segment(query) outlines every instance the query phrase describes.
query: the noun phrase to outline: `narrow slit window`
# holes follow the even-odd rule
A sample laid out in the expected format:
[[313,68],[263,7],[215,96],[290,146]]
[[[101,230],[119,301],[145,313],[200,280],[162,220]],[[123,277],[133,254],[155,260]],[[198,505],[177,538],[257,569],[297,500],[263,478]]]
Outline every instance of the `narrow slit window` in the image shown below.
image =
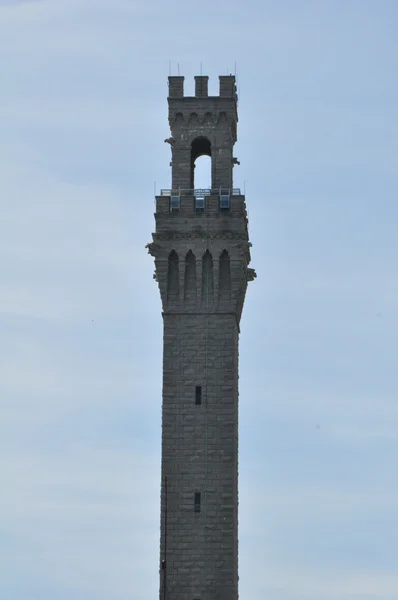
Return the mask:
[[200,513],[201,511],[201,494],[200,492],[196,492],[194,496],[194,512],[196,513]]
[[201,405],[202,403],[202,387],[200,386],[196,386],[195,389],[195,404],[197,405]]

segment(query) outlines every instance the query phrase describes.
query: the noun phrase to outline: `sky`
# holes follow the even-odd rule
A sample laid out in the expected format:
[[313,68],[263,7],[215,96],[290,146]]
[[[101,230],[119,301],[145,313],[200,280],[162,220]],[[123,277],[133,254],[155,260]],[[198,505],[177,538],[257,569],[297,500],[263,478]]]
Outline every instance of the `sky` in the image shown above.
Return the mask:
[[154,265],[145,248],[154,230],[154,190],[170,187],[167,109],[167,74],[185,74],[187,94],[194,93],[194,75],[208,74],[210,94],[217,94],[218,76],[237,71],[239,116],[234,185],[245,189],[256,281],[249,286],[240,327],[240,481],[239,526],[240,599],[259,600],[396,600],[398,596],[398,377],[397,360],[398,316],[398,82],[398,5],[395,0],[203,0],[199,3],[173,0],[0,0],[0,481],[0,597],[9,600],[151,600],[158,595],[162,323],[159,293],[153,278]]

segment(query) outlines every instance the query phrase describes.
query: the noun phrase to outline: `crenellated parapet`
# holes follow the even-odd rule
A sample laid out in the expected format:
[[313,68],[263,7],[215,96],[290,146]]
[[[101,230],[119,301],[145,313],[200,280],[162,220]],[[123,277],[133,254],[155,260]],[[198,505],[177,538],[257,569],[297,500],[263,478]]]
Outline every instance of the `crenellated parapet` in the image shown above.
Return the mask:
[[196,76],[195,81],[195,96],[184,96],[184,77],[169,77],[169,123],[171,135],[164,141],[170,143],[172,155],[172,188],[194,188],[194,164],[197,157],[201,155],[207,155],[212,157],[212,187],[232,187],[232,173],[234,165],[239,163],[233,156],[233,147],[237,139],[237,96],[234,76],[220,76],[219,95],[215,96],[208,96],[208,76]]
[[[196,209],[195,196],[180,196],[178,209],[173,209],[170,196],[161,195],[156,197],[156,231],[153,235],[153,242],[147,245],[148,251],[155,259],[155,278],[158,283],[164,312],[199,311],[236,313],[239,322],[246,291],[247,283],[255,278],[255,271],[248,266],[251,260],[248,233],[248,222],[244,195],[231,196],[228,210],[220,209],[220,196],[207,196],[201,210]],[[209,284],[205,289],[203,281],[208,278]],[[206,256],[211,258],[211,262],[204,260]]]

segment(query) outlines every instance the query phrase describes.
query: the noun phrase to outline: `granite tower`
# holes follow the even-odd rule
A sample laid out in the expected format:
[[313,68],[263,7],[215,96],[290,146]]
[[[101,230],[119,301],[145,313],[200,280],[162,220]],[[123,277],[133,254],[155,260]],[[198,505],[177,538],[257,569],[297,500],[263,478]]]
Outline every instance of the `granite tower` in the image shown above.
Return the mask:
[[[195,96],[184,96],[184,76],[170,76],[168,101],[171,136],[165,140],[171,147],[172,180],[170,189],[163,189],[156,198],[156,230],[147,249],[155,259],[155,278],[160,289],[164,330],[163,369],[161,522],[160,557],[160,600],[238,600],[238,345],[240,320],[248,282],[255,278],[255,271],[249,268],[250,248],[245,198],[233,185],[233,168],[238,162],[232,153],[237,137],[237,96],[234,76],[219,76],[219,96],[208,96],[208,76],[195,76]],[[195,160],[202,155],[211,156],[211,181],[208,189],[195,189]]]

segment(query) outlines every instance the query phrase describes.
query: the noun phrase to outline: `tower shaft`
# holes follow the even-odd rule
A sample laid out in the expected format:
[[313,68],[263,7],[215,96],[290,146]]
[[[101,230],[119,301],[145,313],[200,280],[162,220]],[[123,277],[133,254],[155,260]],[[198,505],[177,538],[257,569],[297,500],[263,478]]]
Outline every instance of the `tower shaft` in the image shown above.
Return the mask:
[[[169,77],[169,118],[171,136],[168,140],[172,150],[172,189],[163,191],[156,199],[156,230],[148,247],[155,260],[155,275],[162,299],[164,334],[162,427],[162,466],[160,576],[160,600],[238,600],[238,353],[239,325],[248,281],[255,277],[254,271],[248,268],[250,256],[245,198],[232,184],[233,146],[236,140],[237,102],[234,76],[220,77],[220,96],[207,96],[207,77],[196,77],[195,97],[184,97],[182,77]],[[212,159],[211,189],[197,191],[194,184],[194,162],[203,153]]]

